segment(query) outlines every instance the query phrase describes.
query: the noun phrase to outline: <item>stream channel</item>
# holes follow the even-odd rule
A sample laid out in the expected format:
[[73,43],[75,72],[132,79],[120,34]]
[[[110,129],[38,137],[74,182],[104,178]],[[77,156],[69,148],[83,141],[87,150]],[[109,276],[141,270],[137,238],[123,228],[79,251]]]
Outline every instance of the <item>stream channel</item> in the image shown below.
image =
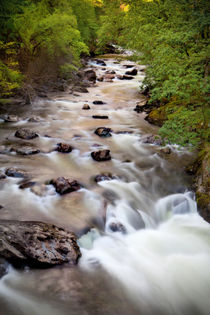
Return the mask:
[[[157,134],[157,128],[144,120],[145,114],[137,114],[133,109],[143,97],[139,92],[139,86],[144,77],[144,66],[135,65],[139,72],[133,80],[120,80],[116,78],[111,82],[98,82],[85,93],[70,94],[66,92],[54,94],[48,99],[44,99],[30,105],[2,107],[2,113],[17,115],[21,118],[18,122],[0,122],[1,134],[1,148],[21,147],[26,144],[38,148],[41,152],[35,155],[24,156],[11,152],[0,154],[1,168],[2,172],[9,167],[16,167],[26,170],[40,186],[38,190],[26,189],[19,189],[20,179],[9,177],[0,181],[0,219],[13,220],[34,220],[52,223],[74,232],[79,236],[78,242],[81,248],[82,255],[77,266],[61,266],[48,269],[29,269],[17,270],[10,266],[9,271],[0,281],[0,315],[65,315],[70,314],[89,315],[131,315],[135,314],[194,315],[209,314],[210,306],[210,274],[209,270],[210,254],[210,232],[209,225],[198,213],[194,195],[190,190],[191,179],[184,171],[184,167],[192,158],[192,154],[185,149],[170,145],[171,155],[160,154],[160,147],[143,142],[144,134]],[[43,188],[43,183],[60,176],[79,181],[84,186],[79,191],[60,196],[51,185]],[[117,56],[109,57],[106,61],[106,67],[98,65],[93,60],[89,66],[94,68],[98,76],[112,69],[119,75],[125,74],[125,66],[134,63],[126,60],[117,61]],[[14,134],[18,128],[29,128],[39,133],[39,138],[27,141],[16,138]],[[109,149],[112,157],[111,161],[99,162],[92,160],[91,152],[102,149]],[[70,143],[74,149],[67,155],[52,150],[59,142]],[[102,138],[93,132],[99,127],[111,128],[113,136]],[[95,182],[94,177],[101,174],[113,174],[113,179]],[[93,119],[92,115],[108,115],[109,119]],[[28,121],[31,116],[39,116],[40,122]],[[106,104],[100,105],[93,105],[94,100],[101,100]],[[90,110],[81,109],[85,103],[90,105]]]

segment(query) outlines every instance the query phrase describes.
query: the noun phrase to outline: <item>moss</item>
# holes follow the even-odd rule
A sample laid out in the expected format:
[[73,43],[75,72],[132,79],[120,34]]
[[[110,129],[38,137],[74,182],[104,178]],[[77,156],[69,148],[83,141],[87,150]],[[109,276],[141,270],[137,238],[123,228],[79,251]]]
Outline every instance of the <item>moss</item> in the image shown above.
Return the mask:
[[198,206],[198,210],[200,214],[206,221],[210,223],[210,195],[208,194],[197,192],[196,193],[196,198]]
[[148,122],[161,127],[163,124],[167,119],[167,106],[162,106],[160,107],[155,109],[151,111],[148,115],[146,119]]

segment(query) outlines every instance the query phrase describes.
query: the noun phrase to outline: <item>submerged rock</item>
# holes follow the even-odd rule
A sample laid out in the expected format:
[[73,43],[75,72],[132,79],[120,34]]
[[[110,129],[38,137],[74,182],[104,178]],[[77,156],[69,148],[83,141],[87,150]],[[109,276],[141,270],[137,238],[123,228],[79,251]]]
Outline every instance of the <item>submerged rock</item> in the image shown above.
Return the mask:
[[27,182],[23,182],[21,183],[23,184],[19,185],[19,189],[25,189],[33,187],[35,184],[36,186],[36,182],[32,181],[25,181]]
[[9,265],[7,261],[5,259],[1,258],[0,259],[0,279],[5,275],[7,274],[8,269]]
[[163,142],[160,136],[151,134],[147,135],[142,136],[141,140],[143,144],[144,143],[147,144],[162,145],[163,143]]
[[19,169],[11,167],[12,168],[7,168],[5,172],[5,174],[9,177],[20,178],[24,178],[28,177],[28,173],[27,175],[26,171]]
[[33,139],[37,137],[39,137],[37,133],[29,129],[23,128],[18,130],[17,130],[15,134],[15,138],[16,137],[27,140]]
[[30,122],[37,123],[41,121],[41,118],[36,116],[32,117],[27,120]]
[[94,179],[96,183],[97,181],[97,183],[103,181],[104,181],[117,179],[118,177],[113,175],[110,173],[105,173],[97,175],[96,175]]
[[135,79],[131,76],[127,75],[118,75],[117,78],[121,80],[130,80]]
[[108,119],[110,118],[106,115],[93,115],[92,118],[97,119]]
[[18,122],[19,121],[19,117],[14,115],[6,115],[4,119],[5,122]]
[[111,160],[110,150],[98,150],[100,151],[95,151],[91,153],[91,157],[96,161],[100,162],[101,161],[106,161]]
[[80,250],[77,244],[75,234],[50,224],[40,222],[28,221],[16,221],[0,220],[0,256],[14,263],[22,263],[35,266],[46,265],[59,265],[63,263],[67,263],[76,264],[81,255]]
[[100,137],[110,137],[112,136],[110,132],[111,132],[111,129],[109,128],[104,127],[100,127],[95,130],[95,134],[99,136]]
[[90,106],[88,104],[84,104],[82,109],[85,110],[90,110]]
[[50,185],[51,183],[55,188],[57,193],[59,193],[61,195],[69,193],[76,191],[77,191],[83,187],[76,181],[77,180],[72,181],[63,177],[58,177],[57,179],[53,180],[50,181]]
[[120,232],[124,234],[126,234],[126,229],[124,225],[119,222],[113,222],[109,225],[109,229],[113,232]]
[[40,150],[38,149],[27,146],[19,148],[11,148],[10,152],[11,150],[11,152],[15,152],[20,155],[34,155],[40,153]]
[[6,176],[1,170],[0,172],[0,180],[7,178],[6,177]]
[[133,69],[129,71],[126,71],[125,74],[128,75],[133,75],[131,76],[135,75],[133,76],[137,75],[138,71],[136,68]]
[[62,143],[58,143],[57,146],[56,151],[63,153],[70,153],[73,149],[73,148],[70,144]]

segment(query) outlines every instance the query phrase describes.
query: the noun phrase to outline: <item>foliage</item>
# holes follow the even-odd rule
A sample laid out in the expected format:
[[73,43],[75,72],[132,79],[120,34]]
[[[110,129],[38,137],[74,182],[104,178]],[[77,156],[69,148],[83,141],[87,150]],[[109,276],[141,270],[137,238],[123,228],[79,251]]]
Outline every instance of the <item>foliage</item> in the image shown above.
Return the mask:
[[[104,1],[105,10],[104,8],[103,24],[99,31],[100,36],[103,40],[102,44],[110,42],[116,42],[124,47],[133,49],[142,53],[140,57],[142,63],[147,64],[146,77],[143,83],[150,87],[151,102],[158,101],[160,104],[164,99],[164,103],[170,102],[175,97],[179,103],[180,110],[176,110],[173,115],[168,116],[169,121],[166,122],[161,132],[170,134],[170,139],[174,141],[179,141],[181,133],[183,136],[182,143],[190,142],[194,144],[198,143],[202,140],[205,133],[198,130],[190,134],[187,125],[191,123],[191,119],[198,117],[202,113],[201,117],[203,126],[203,132],[207,129],[206,107],[208,102],[209,84],[209,39],[210,3],[206,0],[155,0],[151,1],[141,0],[126,0],[122,2],[117,0],[112,1]],[[128,5],[126,11],[122,10],[122,3]],[[172,135],[174,131],[178,136]]]

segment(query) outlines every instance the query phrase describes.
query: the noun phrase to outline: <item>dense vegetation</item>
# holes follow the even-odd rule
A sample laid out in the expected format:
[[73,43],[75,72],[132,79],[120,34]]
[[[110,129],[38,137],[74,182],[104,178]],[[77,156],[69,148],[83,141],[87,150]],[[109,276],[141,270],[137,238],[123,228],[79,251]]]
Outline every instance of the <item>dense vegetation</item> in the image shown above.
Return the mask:
[[8,1],[2,0],[0,6],[0,26],[1,30],[0,39],[0,55],[1,59],[0,66],[0,77],[1,97],[9,95],[20,86],[23,79],[22,73],[25,75],[25,80],[38,81],[45,79],[53,80],[59,76],[63,76],[67,77],[79,65],[81,53],[88,53],[95,43],[97,25],[95,8],[92,1],[88,0],[35,0],[31,1],[23,0],[19,1],[15,0]]
[[209,34],[210,6],[209,1],[205,0],[87,0],[2,0],[0,6],[0,26],[1,30],[0,39],[0,97],[8,96],[27,80],[40,82],[43,78],[51,80],[58,77],[70,77],[73,70],[79,66],[81,54],[87,54],[91,51],[103,52],[107,43],[115,43],[138,52],[138,58],[140,62],[147,65],[146,76],[143,85],[150,88],[150,102],[157,105],[157,109],[152,112],[150,116],[156,121],[164,122],[160,130],[161,135],[169,140],[183,145],[190,144],[197,146],[206,141],[208,136],[207,132],[209,113],[208,106],[209,96]]
[[194,145],[198,145],[204,140],[206,140],[209,114],[208,105],[209,98],[208,94],[209,90],[209,59],[210,3],[206,0],[140,0],[124,1],[122,6],[122,1],[118,0],[112,1],[104,1],[106,14],[102,18],[103,23],[100,32],[100,36],[99,41],[102,48],[108,37],[109,41],[115,42],[125,47],[133,49],[141,53],[141,62],[147,65],[146,78],[143,84],[150,88],[150,102],[159,104],[160,108],[153,112],[150,116],[160,116],[166,121],[160,131],[161,135],[174,142],[184,145],[190,143]]

